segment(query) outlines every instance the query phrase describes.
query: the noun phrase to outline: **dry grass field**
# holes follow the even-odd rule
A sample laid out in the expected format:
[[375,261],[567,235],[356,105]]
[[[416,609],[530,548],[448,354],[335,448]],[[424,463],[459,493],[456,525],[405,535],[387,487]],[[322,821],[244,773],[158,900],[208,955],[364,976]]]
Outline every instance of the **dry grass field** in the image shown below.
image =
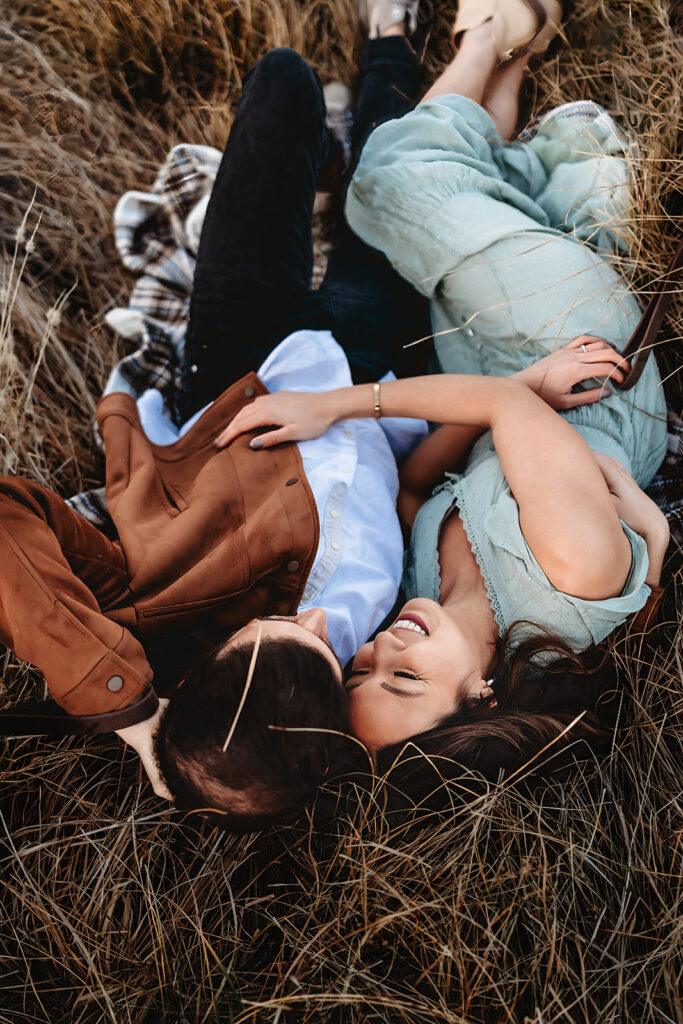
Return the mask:
[[[116,740],[2,740],[0,807],[0,1023],[5,1024],[203,1024],[207,1022],[353,1022],[357,1024],[681,1024],[683,1020],[683,755],[680,552],[672,551],[662,641],[654,653],[636,649],[622,663],[623,705],[611,755],[531,797],[502,784],[430,827],[390,827],[373,795],[359,801],[324,833],[305,822],[269,835],[234,838],[178,816],[151,795],[135,758]],[[122,354],[102,318],[107,309],[124,303],[132,282],[118,264],[111,229],[113,205],[125,189],[148,186],[169,147],[180,140],[224,144],[245,71],[271,46],[291,44],[315,64],[323,79],[340,78],[351,84],[361,41],[353,0],[4,0],[0,5],[0,471],[27,475],[66,494],[101,482],[102,466],[91,432],[94,407],[110,367]],[[683,187],[680,139],[683,87],[683,20],[676,0],[577,0],[570,7],[564,43],[553,48],[529,91],[529,113],[586,95],[604,103],[641,142],[632,224],[634,253],[620,269],[644,298],[682,232],[672,189]],[[663,359],[669,402],[680,412],[683,304],[679,301],[667,323],[667,336],[678,339]],[[6,653],[2,662],[3,705],[45,693],[38,676]],[[424,42],[426,80],[447,60],[452,5],[438,4],[433,28]]]

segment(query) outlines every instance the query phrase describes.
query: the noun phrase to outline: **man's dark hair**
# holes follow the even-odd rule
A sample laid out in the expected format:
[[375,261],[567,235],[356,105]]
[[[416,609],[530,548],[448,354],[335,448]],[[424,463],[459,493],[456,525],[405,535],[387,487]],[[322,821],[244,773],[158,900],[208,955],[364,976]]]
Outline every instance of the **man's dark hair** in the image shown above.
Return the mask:
[[203,810],[214,822],[229,830],[243,832],[294,819],[312,799],[343,739],[334,733],[348,733],[348,698],[326,656],[310,647],[290,640],[261,642],[250,686],[227,749],[223,750],[243,695],[253,651],[252,644],[225,650],[222,645],[192,671],[171,699],[157,735],[156,752],[159,766],[178,808]]

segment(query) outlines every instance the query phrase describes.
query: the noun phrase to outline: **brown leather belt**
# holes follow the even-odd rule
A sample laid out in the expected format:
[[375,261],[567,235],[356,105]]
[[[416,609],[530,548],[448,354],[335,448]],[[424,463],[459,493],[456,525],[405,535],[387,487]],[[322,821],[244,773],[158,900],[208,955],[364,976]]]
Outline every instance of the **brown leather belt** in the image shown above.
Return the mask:
[[609,385],[623,391],[631,389],[639,380],[649,356],[654,347],[655,341],[672,298],[677,292],[676,283],[683,268],[683,240],[673,255],[661,281],[657,284],[656,289],[645,310],[631,338],[621,354],[631,362],[631,369],[624,382],[620,384],[614,381]]

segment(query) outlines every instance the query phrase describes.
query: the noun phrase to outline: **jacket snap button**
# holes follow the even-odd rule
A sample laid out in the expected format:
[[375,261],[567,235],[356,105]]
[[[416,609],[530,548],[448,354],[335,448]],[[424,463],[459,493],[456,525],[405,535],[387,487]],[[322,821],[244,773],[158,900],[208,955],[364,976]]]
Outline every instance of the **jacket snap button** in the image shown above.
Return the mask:
[[298,482],[298,478],[291,478],[286,482],[286,486],[290,486],[294,485]]
[[117,692],[121,690],[124,685],[124,681],[122,677],[118,675],[113,675],[115,676],[110,677],[106,685],[108,689],[112,692]]
[[300,563],[296,560],[291,560],[287,565],[287,572],[296,572],[299,568]]
[[244,393],[246,397],[250,398],[254,396],[255,392],[255,391],[254,387],[250,386],[249,386],[244,389]]

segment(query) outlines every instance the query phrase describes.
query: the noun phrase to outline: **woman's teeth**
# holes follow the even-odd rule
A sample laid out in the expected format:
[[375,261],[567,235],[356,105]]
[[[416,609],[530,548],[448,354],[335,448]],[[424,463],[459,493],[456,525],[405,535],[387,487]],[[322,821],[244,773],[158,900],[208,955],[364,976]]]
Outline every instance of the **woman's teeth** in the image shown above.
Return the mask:
[[426,637],[428,635],[426,630],[420,627],[418,624],[411,620],[407,619],[398,619],[394,624],[394,628],[408,629]]

